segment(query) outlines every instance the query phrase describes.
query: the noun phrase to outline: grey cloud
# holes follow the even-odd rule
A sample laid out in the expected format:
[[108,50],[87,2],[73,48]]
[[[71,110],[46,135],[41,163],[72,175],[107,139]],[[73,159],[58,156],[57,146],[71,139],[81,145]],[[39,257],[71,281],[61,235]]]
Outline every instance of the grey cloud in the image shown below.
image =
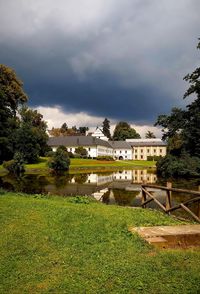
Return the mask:
[[23,78],[32,106],[45,105],[60,105],[63,109],[73,112],[84,111],[92,115],[106,116],[115,119],[126,119],[133,122],[153,122],[159,113],[168,112],[173,105],[180,105],[184,103],[181,98],[187,85],[182,80],[183,76],[197,67],[198,54],[195,49],[199,32],[200,22],[199,16],[200,4],[198,0],[167,1],[147,0],[96,0],[66,1],[62,0],[58,2],[51,0],[8,1],[0,1],[0,52],[1,62],[15,68],[16,72]]

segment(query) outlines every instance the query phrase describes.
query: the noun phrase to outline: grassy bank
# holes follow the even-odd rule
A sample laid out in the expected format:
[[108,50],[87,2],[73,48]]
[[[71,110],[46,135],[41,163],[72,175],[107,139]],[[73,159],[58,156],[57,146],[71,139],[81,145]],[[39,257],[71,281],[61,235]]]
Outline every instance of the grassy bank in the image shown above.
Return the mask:
[[[128,161],[124,160],[120,161],[103,161],[92,159],[71,159],[70,170],[72,172],[80,170],[82,171],[87,170],[94,171],[96,170],[107,171],[119,169],[125,169],[144,168],[155,168],[155,161],[148,161],[134,160]],[[25,166],[27,172],[42,172],[44,173],[49,171],[47,164],[48,158],[43,157],[42,159],[41,157],[39,162],[35,164],[28,164]],[[2,173],[6,172],[6,170],[0,164],[0,172]]]
[[82,198],[43,198],[39,195],[31,196],[21,194],[7,193],[2,192],[0,196],[1,236],[0,250],[1,254],[0,282],[0,293],[93,293],[198,293],[199,289],[200,251],[171,251],[159,251],[149,246],[136,235],[128,233],[128,226],[170,225],[178,222],[173,219],[156,211],[137,209],[133,209],[114,206],[107,206],[103,204],[89,201]]

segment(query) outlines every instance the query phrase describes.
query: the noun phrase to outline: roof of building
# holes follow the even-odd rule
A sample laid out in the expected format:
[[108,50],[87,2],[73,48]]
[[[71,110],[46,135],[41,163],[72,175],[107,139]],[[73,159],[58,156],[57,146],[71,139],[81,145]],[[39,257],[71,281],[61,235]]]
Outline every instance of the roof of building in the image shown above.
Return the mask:
[[113,147],[111,148],[118,149],[132,149],[131,144],[125,141],[109,141],[108,143]]
[[136,146],[134,147],[141,146],[167,146],[167,143],[162,141],[158,142],[153,142],[154,141],[150,142],[129,142],[129,143],[132,147]]
[[63,145],[66,146],[75,146],[73,147],[80,146],[98,146],[96,145],[104,146],[110,148],[111,148],[110,144],[108,142],[95,137],[89,136],[60,136],[58,137],[50,137],[48,141],[48,145],[54,147]]

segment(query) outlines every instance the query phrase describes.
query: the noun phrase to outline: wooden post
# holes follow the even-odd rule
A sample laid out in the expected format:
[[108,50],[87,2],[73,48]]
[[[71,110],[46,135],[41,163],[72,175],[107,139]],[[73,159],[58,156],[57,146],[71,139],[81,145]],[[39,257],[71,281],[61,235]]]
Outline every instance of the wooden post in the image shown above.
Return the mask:
[[[172,204],[171,201],[172,203],[172,192],[169,190],[167,190],[166,193],[166,210],[170,209]],[[167,188],[170,188],[168,189],[172,188],[172,183],[171,182],[167,182]],[[167,213],[170,214],[170,212]]]
[[[144,208],[146,208],[146,204],[145,206],[143,203],[146,202],[147,198],[146,200],[146,194],[144,190],[142,188],[142,206]],[[146,184],[146,183],[145,179],[142,183],[142,184]],[[145,187],[145,189],[146,189],[146,188]]]
[[[200,202],[198,202],[197,205],[197,215],[199,219],[200,217]],[[200,186],[198,186],[198,191],[200,191]]]

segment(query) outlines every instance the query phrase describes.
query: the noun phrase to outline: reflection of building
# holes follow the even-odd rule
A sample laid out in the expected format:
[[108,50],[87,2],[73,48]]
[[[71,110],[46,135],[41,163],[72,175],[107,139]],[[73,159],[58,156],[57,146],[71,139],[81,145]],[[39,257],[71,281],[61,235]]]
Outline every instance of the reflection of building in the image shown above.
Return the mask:
[[130,170],[125,170],[118,172],[114,172],[113,175],[113,180],[132,180],[132,171]]
[[95,184],[100,185],[112,182],[113,178],[113,176],[111,175],[103,175],[95,174],[91,174],[88,176],[87,183],[97,183]]
[[143,183],[141,182],[146,181],[148,183],[155,183],[157,180],[157,178],[156,174],[152,173],[149,173],[148,170],[132,170],[132,183]]

